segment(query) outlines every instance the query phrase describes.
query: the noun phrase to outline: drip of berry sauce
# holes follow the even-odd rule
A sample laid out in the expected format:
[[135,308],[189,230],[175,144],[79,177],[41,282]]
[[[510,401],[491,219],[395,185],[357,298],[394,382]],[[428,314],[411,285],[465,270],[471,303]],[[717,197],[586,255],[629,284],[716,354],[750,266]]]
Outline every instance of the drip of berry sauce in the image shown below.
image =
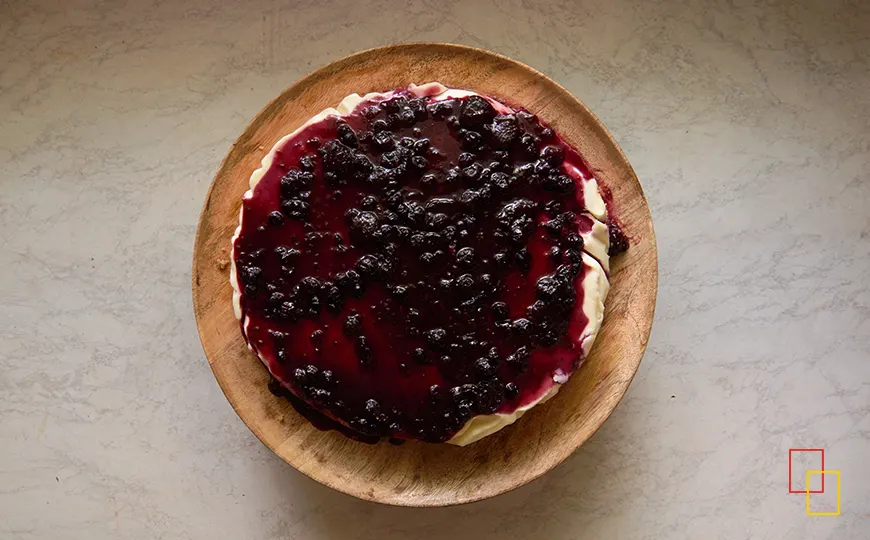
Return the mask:
[[[501,115],[480,95],[437,101],[400,91],[387,100],[362,102],[349,116],[331,116],[309,125],[275,153],[273,162],[244,203],[241,231],[233,247],[241,295],[243,333],[280,383],[269,386],[275,393],[287,396],[298,410],[321,429],[336,429],[360,441],[374,442],[381,438],[447,441],[474,415],[511,411],[542,396],[551,387],[554,372],[573,373],[582,358],[577,339],[588,323],[582,313],[583,241],[577,230],[583,213],[581,183],[566,174],[567,164],[591,178],[580,156],[534,116],[522,110]],[[628,246],[617,226],[611,225],[611,241],[623,250]]]

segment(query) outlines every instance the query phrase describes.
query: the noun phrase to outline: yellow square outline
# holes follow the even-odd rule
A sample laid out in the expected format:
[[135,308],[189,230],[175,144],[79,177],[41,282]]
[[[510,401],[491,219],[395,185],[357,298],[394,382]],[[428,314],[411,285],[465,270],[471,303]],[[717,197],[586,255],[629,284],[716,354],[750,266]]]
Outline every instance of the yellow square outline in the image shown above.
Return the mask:
[[[840,470],[808,470],[806,473],[806,514],[809,516],[836,516],[840,515],[841,509],[841,493]],[[833,474],[837,477],[837,508],[836,512],[812,512],[810,509],[810,479],[812,474],[819,474],[823,475],[828,473]]]

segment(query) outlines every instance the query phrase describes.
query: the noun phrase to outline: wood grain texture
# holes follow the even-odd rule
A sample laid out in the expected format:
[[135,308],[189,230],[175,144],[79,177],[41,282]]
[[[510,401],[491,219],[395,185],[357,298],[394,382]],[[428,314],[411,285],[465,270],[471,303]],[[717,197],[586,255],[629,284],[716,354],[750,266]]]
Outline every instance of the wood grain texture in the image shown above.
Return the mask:
[[[561,86],[531,68],[491,52],[455,45],[425,43],[389,46],[358,53],[325,66],[297,82],[266,106],[232,146],[212,183],[198,225],[193,258],[193,304],[203,348],[223,392],[243,421],[267,447],[304,474],[330,487],[367,500],[406,506],[440,506],[471,502],[503,493],[533,480],[559,464],[595,432],[615,408],[635,374],[647,344],[654,313],[657,284],[656,243],[650,213],[640,185],[629,163],[606,129],[584,105]],[[288,402],[272,395],[267,388],[269,376],[263,364],[247,349],[232,310],[228,274],[229,246],[250,175],[277,140],[326,107],[335,106],[347,94],[387,90],[436,80],[451,87],[472,89],[536,113],[582,154],[596,177],[611,190],[616,212],[632,244],[628,252],[612,260],[611,288],[602,330],[588,359],[554,399],[533,409],[514,425],[465,448],[410,441],[400,447],[387,444],[369,445],[352,441],[337,433],[319,431],[295,412]]]

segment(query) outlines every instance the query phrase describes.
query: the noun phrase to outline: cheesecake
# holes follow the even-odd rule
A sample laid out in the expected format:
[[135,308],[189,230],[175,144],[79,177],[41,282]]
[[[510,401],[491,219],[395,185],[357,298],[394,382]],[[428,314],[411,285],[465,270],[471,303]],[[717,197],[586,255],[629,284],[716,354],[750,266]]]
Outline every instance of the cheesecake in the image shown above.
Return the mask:
[[230,277],[233,307],[246,343],[273,376],[272,391],[285,396],[318,427],[333,428],[364,442],[417,440],[467,446],[511,424],[536,405],[550,399],[584,362],[601,328],[609,286],[610,256],[628,248],[598,183],[578,152],[532,113],[470,90],[453,89],[435,82],[389,91],[347,96],[335,107],[322,111],[276,143],[251,175],[232,242]]

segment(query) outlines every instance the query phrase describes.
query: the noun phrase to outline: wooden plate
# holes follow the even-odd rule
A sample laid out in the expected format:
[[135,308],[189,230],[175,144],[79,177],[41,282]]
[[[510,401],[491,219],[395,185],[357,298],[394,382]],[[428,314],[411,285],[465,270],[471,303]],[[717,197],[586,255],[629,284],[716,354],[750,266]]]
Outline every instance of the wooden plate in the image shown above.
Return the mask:
[[[390,46],[357,53],[323,67],[294,84],[263,109],[233,145],[213,181],[199,221],[193,257],[193,301],[201,342],[219,385],[240,417],[263,443],[299,471],[332,488],[366,500],[404,506],[440,506],[472,502],[509,491],[535,479],[564,460],[600,427],[624,394],[637,369],[648,340],[654,312],[657,283],[656,243],[650,213],[639,182],[621,150],[595,116],[563,87],[533,69],[508,58],[487,51],[455,45],[426,43]],[[246,347],[231,306],[231,288],[228,281],[230,240],[238,221],[239,209],[250,175],[277,140],[326,107],[333,106],[350,93],[380,91],[437,80],[451,87],[473,89],[537,114],[583,155],[597,178],[611,190],[620,221],[631,240],[630,251],[612,260],[612,282],[604,324],[590,357],[553,400],[534,409],[514,425],[467,447],[409,442],[401,446],[357,443],[335,432],[320,432],[295,412],[288,402],[272,395],[267,388],[269,377],[263,365]]]

